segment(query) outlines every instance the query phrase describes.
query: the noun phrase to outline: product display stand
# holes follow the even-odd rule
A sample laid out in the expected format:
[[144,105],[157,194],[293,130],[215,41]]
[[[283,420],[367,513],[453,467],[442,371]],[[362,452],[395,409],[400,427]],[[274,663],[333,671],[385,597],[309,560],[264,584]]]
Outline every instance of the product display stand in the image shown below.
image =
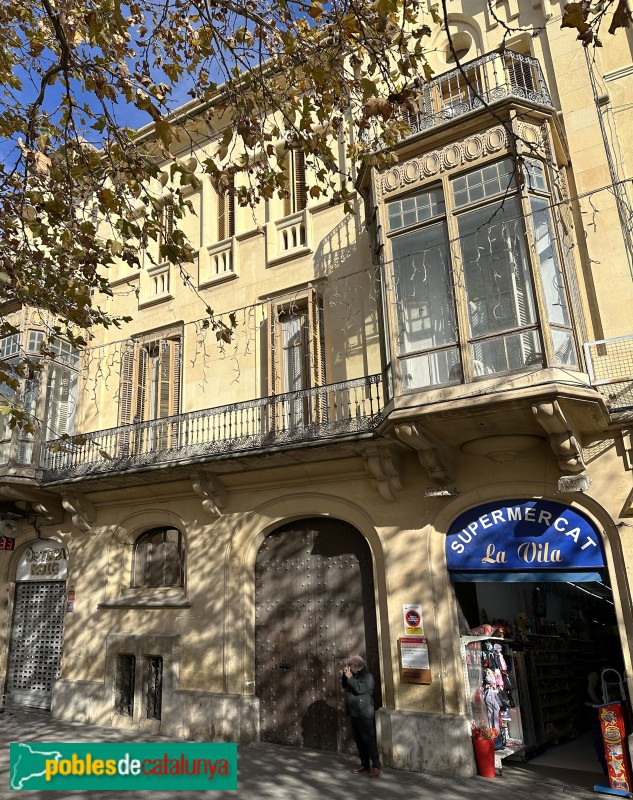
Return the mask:
[[504,758],[522,753],[524,744],[521,717],[519,706],[514,659],[510,641],[502,638],[482,635],[483,636],[461,636],[461,645],[466,693],[470,706],[473,723],[477,726],[484,724],[499,729],[499,735],[495,741],[479,739],[472,740],[475,747],[491,749],[499,772]]

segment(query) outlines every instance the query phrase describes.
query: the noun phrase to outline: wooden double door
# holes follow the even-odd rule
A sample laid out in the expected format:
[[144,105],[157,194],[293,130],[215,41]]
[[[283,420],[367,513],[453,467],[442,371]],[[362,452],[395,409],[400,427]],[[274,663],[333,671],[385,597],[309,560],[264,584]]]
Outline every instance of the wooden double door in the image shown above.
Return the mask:
[[355,528],[341,521],[315,518],[302,520],[287,525],[265,538],[258,553],[256,565],[256,690],[260,700],[260,734],[263,741],[342,752],[355,752],[341,686],[341,670],[351,654],[358,653],[364,656],[376,682],[374,701],[376,707],[381,706],[379,665],[372,560],[367,542]]

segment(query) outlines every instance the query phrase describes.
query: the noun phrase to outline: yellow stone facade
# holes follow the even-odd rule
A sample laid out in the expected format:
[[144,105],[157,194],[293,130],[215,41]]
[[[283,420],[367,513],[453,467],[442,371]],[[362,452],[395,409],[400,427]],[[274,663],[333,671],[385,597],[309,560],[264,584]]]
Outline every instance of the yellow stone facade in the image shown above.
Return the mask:
[[[623,225],[630,202],[632,108],[627,102],[633,72],[626,30],[589,54],[560,23],[561,5],[544,0],[520,11],[517,1],[496,5],[501,24],[478,1],[450,3],[452,36],[486,103],[472,102],[441,31],[431,41],[435,79],[417,132],[401,142],[395,167],[358,174],[354,216],[326,202],[302,201],[295,181],[291,200],[276,199],[252,209],[230,208],[231,230],[227,202],[207,175],[190,197],[194,212],[182,222],[196,253],[194,262],[177,267],[144,259],[138,272],[123,265],[113,273],[107,310],[133,318],[122,330],[99,331],[79,366],[63,361],[74,373],[64,398],[72,406],[74,442],[20,442],[6,435],[0,490],[16,542],[15,552],[1,552],[0,672],[11,703],[19,573],[36,538],[64,547],[67,559],[60,672],[49,694],[53,716],[159,732],[173,737],[254,741],[274,724],[262,718],[256,608],[260,545],[282,526],[334,519],[356,530],[370,549],[373,596],[360,598],[373,608],[382,704],[376,720],[385,765],[442,774],[474,775],[456,596],[446,564],[446,534],[459,515],[477,506],[521,499],[551,500],[583,513],[602,538],[624,666],[631,675],[630,534],[633,506],[631,420],[633,257]],[[521,211],[503,230],[530,218],[531,187],[524,164],[531,159],[542,165],[543,185],[570,323],[555,322],[539,244],[528,223],[517,245],[531,290],[531,316],[508,335],[473,334],[475,296],[459,245],[465,211],[482,207],[473,183],[465,207],[457,204],[458,179],[507,160],[515,179],[504,201]],[[440,320],[431,294],[416,308],[394,268],[397,232],[424,223],[425,205],[411,224],[401,200],[444,203],[444,211],[428,211],[443,229],[455,335],[429,345],[424,314]],[[430,685],[401,681],[399,639],[403,634],[402,605],[421,604],[432,681]],[[146,579],[144,563],[181,547],[183,575]],[[146,658],[162,658],[162,705],[157,716],[148,714]],[[339,670],[355,638],[339,631],[328,669]],[[509,361],[486,366],[486,343],[495,340]],[[38,316],[17,311],[24,332],[38,331]],[[211,144],[203,139],[181,155],[201,160]],[[207,308],[233,333],[224,340],[209,322]],[[139,539],[151,531],[167,532],[139,551]],[[563,339],[576,351],[575,362],[561,357]],[[134,697],[133,709],[120,706],[127,687]],[[499,51],[506,27],[512,32],[506,43],[510,58]],[[484,230],[499,233],[501,224],[488,219]],[[523,362],[511,364],[516,340]]]

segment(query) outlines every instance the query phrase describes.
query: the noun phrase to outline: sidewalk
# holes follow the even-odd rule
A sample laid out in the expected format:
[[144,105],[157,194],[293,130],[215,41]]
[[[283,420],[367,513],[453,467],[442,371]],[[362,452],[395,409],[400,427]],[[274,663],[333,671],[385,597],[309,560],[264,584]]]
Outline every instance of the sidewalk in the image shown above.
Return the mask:
[[[351,758],[335,754],[261,743],[238,747],[238,792],[213,792],[213,800],[319,800],[326,798],[342,800],[359,796],[366,800],[414,800],[418,798],[448,800],[478,800],[489,795],[515,800],[587,800],[606,797],[535,773],[520,765],[505,767],[502,776],[489,780],[478,777],[466,780],[442,778],[396,770],[386,769],[380,779],[371,779],[365,775],[352,775],[349,770],[355,763]],[[61,793],[46,791],[9,792],[9,746],[10,741],[96,742],[157,741],[161,738],[131,733],[127,731],[52,720],[48,714],[26,710],[8,709],[0,714],[0,798],[7,800],[11,797],[29,799],[50,800]],[[150,791],[63,792],[65,800],[115,800],[200,800],[200,792]]]

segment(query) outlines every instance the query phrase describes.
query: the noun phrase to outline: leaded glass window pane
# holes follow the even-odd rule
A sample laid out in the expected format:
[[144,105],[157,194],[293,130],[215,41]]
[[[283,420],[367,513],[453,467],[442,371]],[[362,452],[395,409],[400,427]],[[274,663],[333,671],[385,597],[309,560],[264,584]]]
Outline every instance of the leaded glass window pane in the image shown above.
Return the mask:
[[461,215],[458,221],[471,338],[478,338],[534,324],[536,320],[533,290],[526,254],[520,205],[516,198],[507,198],[501,203],[489,206]]
[[571,331],[552,328],[551,331],[556,366],[560,366],[577,367],[576,349]]
[[549,322],[553,324],[569,325],[570,321],[565,294],[564,283],[552,231],[551,220],[547,200],[533,196],[530,200],[533,219],[535,246],[539,260]]
[[2,359],[7,358],[18,353],[20,344],[20,337],[19,332],[5,337],[0,338],[0,358]]
[[542,366],[542,351],[539,337],[537,331],[532,330],[521,333],[514,333],[477,342],[471,345],[471,350],[473,361],[473,370],[476,377],[503,372],[518,370],[532,366]]
[[547,185],[543,165],[540,161],[533,159],[527,159],[525,162],[525,169],[527,178],[528,188],[531,191],[547,191]]
[[389,228],[391,231],[419,223],[428,221],[444,213],[445,209],[443,196],[440,187],[417,195],[391,202],[388,207]]
[[475,170],[464,176],[454,179],[452,183],[454,196],[454,204],[458,208],[468,204],[506,192],[516,186],[513,160],[508,158],[488,165],[479,170]]
[[394,238],[392,242],[394,285],[395,289],[398,326],[397,336],[400,355],[457,342],[457,336],[448,245],[444,222],[430,225]]

